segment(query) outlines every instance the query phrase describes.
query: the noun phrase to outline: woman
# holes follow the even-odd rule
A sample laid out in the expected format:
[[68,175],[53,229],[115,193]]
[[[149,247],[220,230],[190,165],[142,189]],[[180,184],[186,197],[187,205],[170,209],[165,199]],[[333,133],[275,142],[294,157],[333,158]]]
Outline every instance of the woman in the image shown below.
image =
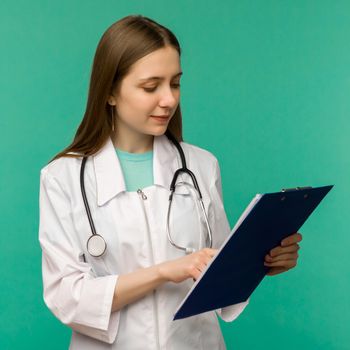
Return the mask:
[[[212,153],[183,141],[180,105],[180,49],[178,41],[170,31],[147,17],[136,15],[123,18],[109,27],[98,44],[93,64],[86,112],[71,145],[56,156],[40,172],[40,216],[39,239],[42,250],[42,264],[44,301],[54,315],[73,330],[70,349],[226,349],[215,310],[180,320],[171,321],[177,307],[230,232],[230,228],[223,205],[219,163]],[[182,166],[176,146],[166,134],[180,142],[189,169],[196,175],[212,235],[211,249],[206,222],[191,195],[192,189],[189,185],[176,187],[169,222],[172,245],[167,234],[167,212],[171,181],[176,170]],[[280,273],[296,266],[301,235],[297,233],[288,237],[266,257],[265,265],[270,266],[269,275]],[[83,177],[86,196],[97,234],[103,237],[107,245],[102,255],[89,253],[87,243],[92,233],[91,225],[82,196],[80,178],[83,155],[87,157]],[[234,321],[248,304],[249,300],[216,310],[217,314],[225,321]],[[191,183],[189,175],[181,173],[178,180]],[[196,250],[188,255],[174,244]]]

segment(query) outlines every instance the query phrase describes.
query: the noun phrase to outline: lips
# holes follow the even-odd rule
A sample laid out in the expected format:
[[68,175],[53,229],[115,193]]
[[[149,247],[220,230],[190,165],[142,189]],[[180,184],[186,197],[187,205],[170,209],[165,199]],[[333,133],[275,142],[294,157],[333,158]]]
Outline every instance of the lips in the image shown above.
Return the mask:
[[150,117],[163,118],[169,118],[170,116],[171,115],[167,115],[153,116],[153,115]]
[[169,116],[151,116],[153,119],[154,120],[158,122],[159,123],[163,123],[161,124],[165,123],[164,124],[168,122],[170,118],[170,114]]

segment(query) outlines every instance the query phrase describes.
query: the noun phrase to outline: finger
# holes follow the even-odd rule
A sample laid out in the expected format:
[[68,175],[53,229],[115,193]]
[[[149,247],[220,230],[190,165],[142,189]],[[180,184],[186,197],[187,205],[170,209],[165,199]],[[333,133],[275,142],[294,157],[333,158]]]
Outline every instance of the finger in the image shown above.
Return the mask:
[[298,258],[299,254],[297,252],[293,253],[283,254],[273,257],[274,258],[268,257],[265,260],[265,262],[270,263],[277,262],[275,261],[288,260],[296,260]]
[[206,267],[206,265],[202,265],[198,267],[199,274],[202,274],[203,270],[204,271]]
[[283,246],[287,246],[301,241],[302,240],[302,236],[301,233],[297,232],[285,238],[281,241],[281,245]]
[[213,257],[207,253],[203,251],[199,251],[196,258],[196,263],[202,263],[207,264],[211,261]]
[[196,280],[198,277],[200,273],[200,271],[195,267],[197,266],[192,266],[189,270],[189,274],[190,276],[188,277],[192,277],[193,280]]
[[203,271],[201,271],[198,269],[196,269],[193,274],[194,279],[197,280],[200,276],[202,272]]
[[202,263],[199,263],[199,265],[198,263],[196,267],[197,269],[200,273],[206,268],[206,264]]
[[214,258],[210,257],[205,257],[203,262],[205,265],[205,266],[209,264],[212,260]]
[[293,244],[294,244],[301,241],[302,239],[302,235],[300,233],[296,233],[284,238],[281,242],[281,246],[287,246]]
[[265,274],[271,276],[285,272],[289,270],[290,269],[278,267],[277,268],[273,267],[274,268],[269,269],[269,271]]
[[274,257],[278,255],[287,253],[299,251],[300,247],[298,244],[294,244],[286,247],[283,247],[279,246],[274,248],[270,251],[269,255],[265,255],[267,256]]
[[291,257],[293,256],[297,258],[299,255],[298,251],[296,250],[292,250],[288,251],[282,251],[278,254],[271,256],[271,254],[269,254],[265,255],[265,261],[268,262],[272,262],[277,261],[282,259],[283,260],[286,256],[286,260],[291,259],[287,257],[289,256]]
[[297,261],[295,260],[280,260],[282,261],[277,261],[272,263],[268,263],[264,262],[264,265],[270,267],[280,267],[291,268],[296,266],[297,265]]
[[204,252],[211,257],[213,257],[218,251],[218,249],[210,248],[203,248],[205,249],[200,250]]
[[201,258],[197,256],[192,262],[190,269],[189,267],[189,272],[192,277],[196,278],[198,277],[198,273],[200,274],[204,269],[206,266],[206,265],[202,260]]

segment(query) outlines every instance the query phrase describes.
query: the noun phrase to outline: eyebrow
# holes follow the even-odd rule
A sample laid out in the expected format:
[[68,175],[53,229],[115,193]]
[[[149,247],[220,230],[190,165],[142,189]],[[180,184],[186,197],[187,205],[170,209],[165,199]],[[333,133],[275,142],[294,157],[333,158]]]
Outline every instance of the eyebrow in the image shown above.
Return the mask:
[[[165,79],[163,77],[153,76],[151,77],[150,77],[139,79],[139,81],[155,80],[161,80]],[[180,76],[184,73],[182,71],[178,73],[173,76],[173,78],[178,77],[176,76]]]

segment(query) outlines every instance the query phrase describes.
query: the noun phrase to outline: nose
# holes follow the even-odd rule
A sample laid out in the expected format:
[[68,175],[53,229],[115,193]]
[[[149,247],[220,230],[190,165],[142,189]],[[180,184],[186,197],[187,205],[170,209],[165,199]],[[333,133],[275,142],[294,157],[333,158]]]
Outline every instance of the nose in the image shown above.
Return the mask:
[[179,94],[179,90],[173,91],[171,87],[167,87],[162,90],[160,97],[159,105],[163,107],[166,107],[173,108],[178,104]]

